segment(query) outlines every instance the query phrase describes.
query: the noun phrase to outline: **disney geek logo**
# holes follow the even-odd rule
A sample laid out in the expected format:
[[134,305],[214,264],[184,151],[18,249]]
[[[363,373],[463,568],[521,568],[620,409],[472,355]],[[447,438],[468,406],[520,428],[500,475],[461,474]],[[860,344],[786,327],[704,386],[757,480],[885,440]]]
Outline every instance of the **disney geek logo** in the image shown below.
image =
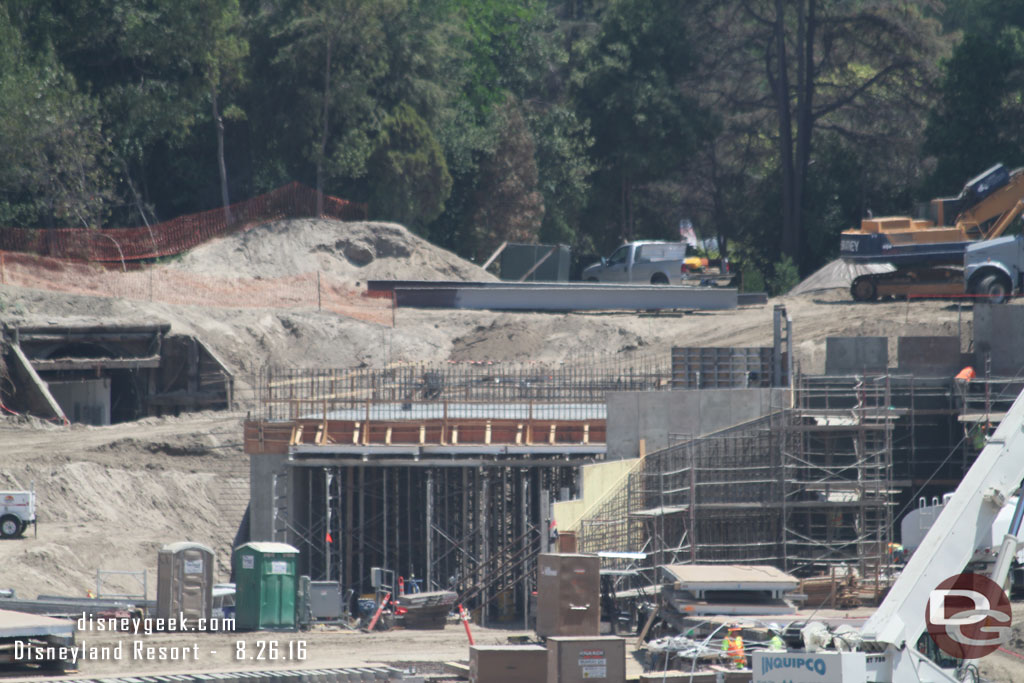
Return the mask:
[[978,659],[992,653],[1009,639],[1011,632],[1011,607],[1006,593],[993,581],[982,575],[970,573],[963,573],[947,578],[931,592],[926,609],[926,620],[928,632],[936,644],[943,652],[960,659]]

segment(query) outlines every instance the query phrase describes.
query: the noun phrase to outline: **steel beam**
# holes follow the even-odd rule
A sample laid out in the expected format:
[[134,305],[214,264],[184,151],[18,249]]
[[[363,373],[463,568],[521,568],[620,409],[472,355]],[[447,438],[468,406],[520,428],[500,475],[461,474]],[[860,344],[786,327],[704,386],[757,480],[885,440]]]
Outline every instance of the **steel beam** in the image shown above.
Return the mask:
[[732,288],[676,286],[670,285],[643,285],[579,283],[560,284],[552,283],[504,283],[496,284],[465,283],[457,288],[446,283],[441,286],[395,287],[394,291],[397,305],[402,307],[548,311],[601,310],[648,310],[671,309],[696,310],[722,310],[736,308],[739,300],[737,290]]

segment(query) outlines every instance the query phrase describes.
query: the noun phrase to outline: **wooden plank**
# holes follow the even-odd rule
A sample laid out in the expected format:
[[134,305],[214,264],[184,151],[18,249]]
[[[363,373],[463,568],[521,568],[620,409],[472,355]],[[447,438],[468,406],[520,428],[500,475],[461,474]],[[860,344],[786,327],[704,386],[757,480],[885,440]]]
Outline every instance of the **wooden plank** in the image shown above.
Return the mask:
[[660,596],[654,610],[650,614],[638,636],[634,646],[637,648],[643,646],[647,634],[652,626],[654,621],[661,609],[661,601]]
[[497,248],[485,262],[481,267],[486,270],[503,251],[508,245],[508,241],[505,241]]
[[539,268],[559,247],[554,246],[540,259],[517,281],[519,282],[523,282]]

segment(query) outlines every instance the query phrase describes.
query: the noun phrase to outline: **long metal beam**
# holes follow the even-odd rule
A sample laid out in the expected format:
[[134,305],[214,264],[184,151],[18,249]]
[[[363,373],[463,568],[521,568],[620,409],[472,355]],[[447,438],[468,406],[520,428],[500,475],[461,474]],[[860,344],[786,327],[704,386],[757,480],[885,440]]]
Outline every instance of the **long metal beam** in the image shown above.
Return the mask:
[[508,445],[437,445],[409,446],[325,444],[321,445],[294,445],[289,448],[289,465],[296,467],[353,466],[380,467],[384,466],[435,467],[509,466],[530,467],[587,463],[602,460],[606,453],[606,444],[578,444]]
[[582,283],[541,283],[477,282],[459,283],[399,282],[391,283],[375,281],[371,283],[371,291],[394,291],[396,305],[401,307],[548,311],[596,310],[658,310],[671,309],[694,310],[723,310],[736,308],[739,304],[738,290],[731,288],[666,285]]
[[292,467],[351,467],[384,468],[402,467],[419,468],[532,468],[585,465],[603,461],[594,455],[567,459],[564,456],[502,459],[496,456],[488,458],[476,457],[461,458],[453,456],[422,459],[388,457],[363,460],[357,456],[327,456],[307,459],[290,459],[287,464]]

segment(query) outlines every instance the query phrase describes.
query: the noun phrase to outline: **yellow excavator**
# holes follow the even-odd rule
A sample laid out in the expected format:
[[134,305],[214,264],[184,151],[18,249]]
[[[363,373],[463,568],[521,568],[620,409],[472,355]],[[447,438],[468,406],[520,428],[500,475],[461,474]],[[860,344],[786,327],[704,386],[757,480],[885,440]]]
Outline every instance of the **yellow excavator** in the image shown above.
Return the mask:
[[928,219],[918,219],[902,216],[863,219],[860,228],[841,232],[840,255],[848,263],[888,263],[896,268],[891,272],[866,274],[854,279],[849,290],[855,301],[872,301],[882,297],[940,297],[962,295],[964,291],[963,272],[964,251],[969,244],[1000,237],[1024,209],[1024,169],[1008,170],[1000,163],[968,182],[958,197],[932,199]]

